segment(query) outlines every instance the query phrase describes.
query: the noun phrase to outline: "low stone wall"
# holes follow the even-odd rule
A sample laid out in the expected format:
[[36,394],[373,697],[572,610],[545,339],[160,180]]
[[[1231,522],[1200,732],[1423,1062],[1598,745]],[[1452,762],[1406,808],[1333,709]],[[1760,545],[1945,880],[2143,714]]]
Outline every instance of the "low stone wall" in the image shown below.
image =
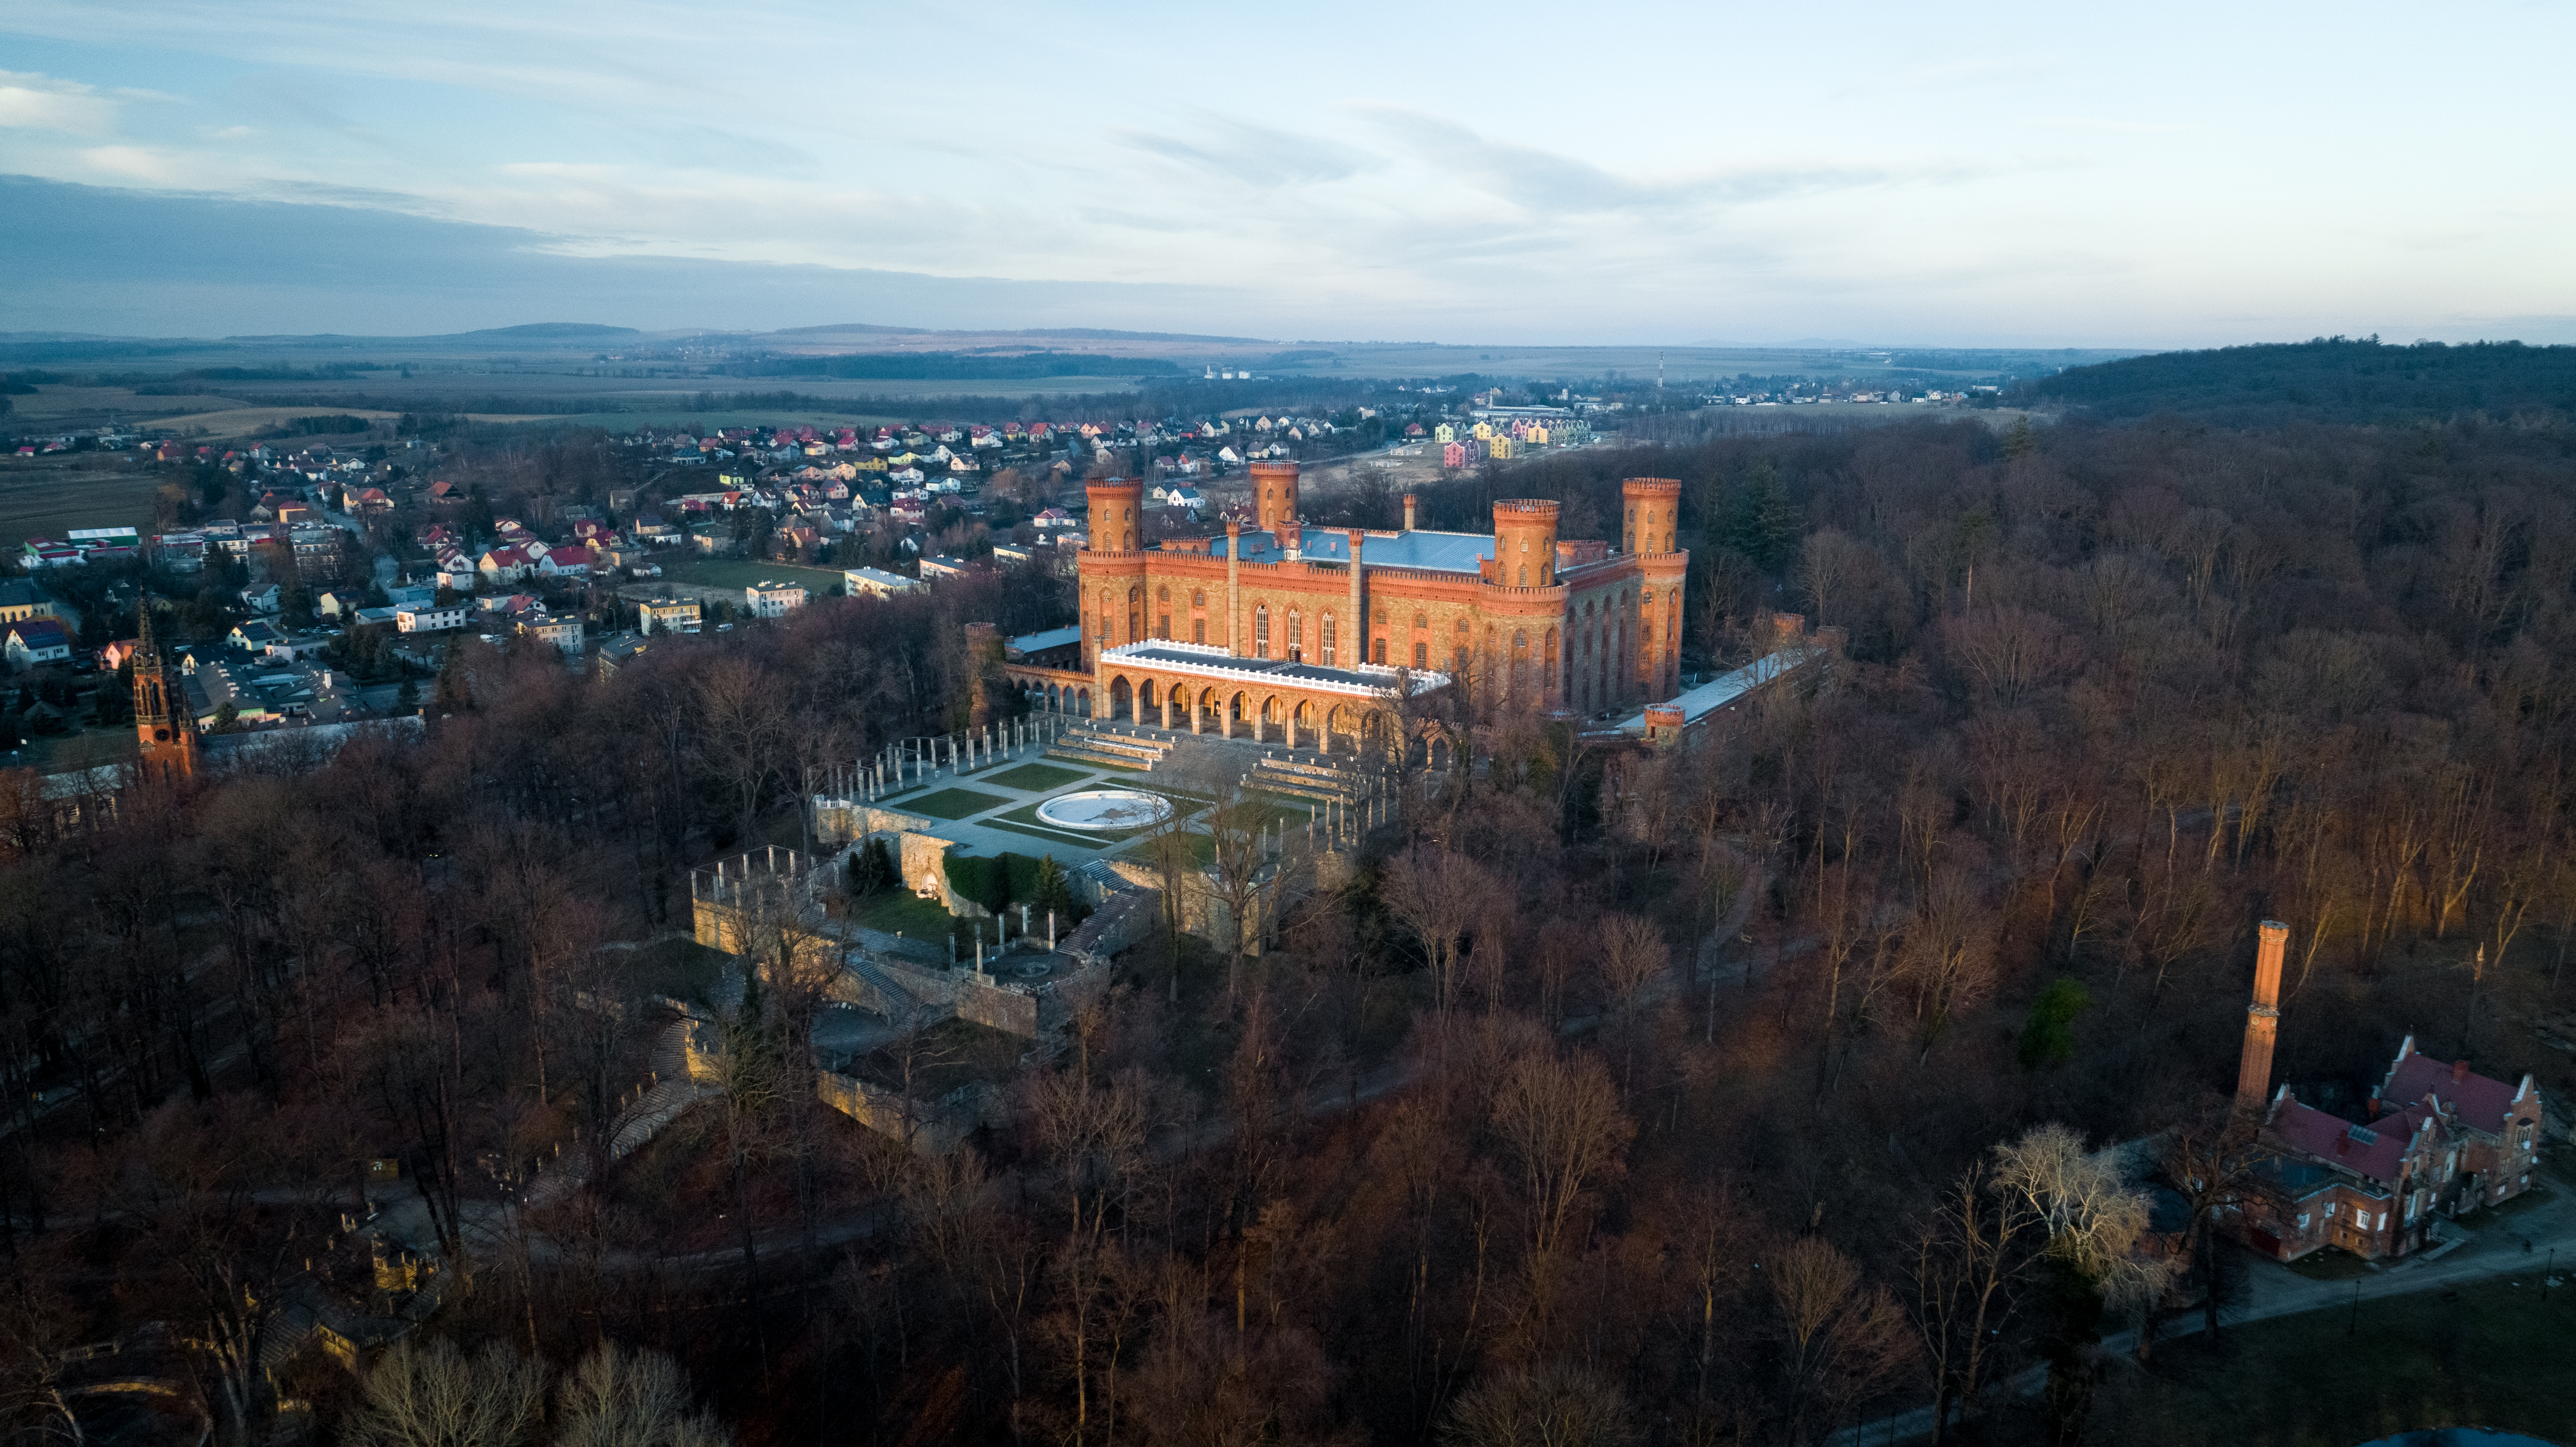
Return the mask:
[[907,1142],[914,1153],[939,1156],[955,1150],[998,1106],[998,1094],[987,1087],[969,1085],[936,1100],[913,1100],[908,1106],[901,1093],[846,1075],[828,1071],[818,1074],[817,1098],[875,1132],[899,1142]]
[[1108,895],[1074,933],[1060,944],[1060,952],[1078,959],[1088,968],[1105,967],[1114,955],[1144,936],[1160,919],[1161,891],[1131,884]]
[[1004,988],[982,984],[971,979],[961,980],[954,994],[954,1007],[958,1018],[1034,1041],[1039,1033],[1037,1001],[1033,996]]

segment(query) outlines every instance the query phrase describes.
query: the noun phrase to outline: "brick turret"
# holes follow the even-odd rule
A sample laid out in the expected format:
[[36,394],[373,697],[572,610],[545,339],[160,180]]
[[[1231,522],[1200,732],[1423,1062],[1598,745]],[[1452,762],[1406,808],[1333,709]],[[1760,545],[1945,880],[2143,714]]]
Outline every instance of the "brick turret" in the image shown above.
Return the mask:
[[1109,553],[1133,553],[1141,550],[1143,483],[1135,479],[1107,478],[1087,483],[1089,551]]
[[1299,465],[1293,462],[1255,462],[1249,468],[1256,509],[1256,520],[1258,528],[1272,533],[1283,552],[1300,546],[1298,497]]
[[1554,585],[1557,560],[1556,537],[1560,505],[1556,501],[1539,499],[1512,499],[1495,501],[1492,510],[1496,548],[1494,582],[1507,587],[1545,587]]
[[1629,478],[1623,482],[1623,551],[1630,553],[1663,554],[1677,551],[1676,544],[1680,481],[1672,479],[1652,478]]

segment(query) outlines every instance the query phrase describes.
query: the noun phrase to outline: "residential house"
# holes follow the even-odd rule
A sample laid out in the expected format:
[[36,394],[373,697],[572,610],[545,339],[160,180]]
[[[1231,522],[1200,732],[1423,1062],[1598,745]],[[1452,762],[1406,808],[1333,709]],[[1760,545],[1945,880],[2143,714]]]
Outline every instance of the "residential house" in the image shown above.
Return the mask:
[[281,590],[278,584],[242,588],[239,596],[243,604],[254,612],[273,616],[281,611]]
[[843,575],[846,592],[851,596],[887,597],[918,590],[922,585],[914,579],[870,567],[859,567],[845,570]]
[[482,576],[495,584],[518,581],[535,571],[537,560],[546,554],[542,544],[522,544],[502,543],[486,551],[477,565]]
[[702,624],[702,606],[698,600],[659,598],[638,604],[639,632],[647,636],[656,632],[693,634],[699,632]]
[[33,583],[25,580],[0,581],[0,624],[13,623],[31,618],[55,616],[54,602]]
[[42,663],[68,660],[71,654],[72,638],[59,620],[48,617],[30,617],[6,625],[5,639],[0,639],[0,652],[12,666],[25,667]]
[[921,558],[919,562],[920,575],[924,581],[960,576],[966,571],[969,565],[965,560],[945,555],[932,555]]
[[552,577],[586,577],[591,571],[592,555],[586,547],[566,547],[544,551],[537,560],[536,569],[542,575]]
[[274,645],[285,641],[286,635],[275,624],[262,620],[254,619],[235,626],[227,636],[227,641],[231,646],[253,653],[265,653]]
[[515,626],[519,633],[552,644],[565,653],[578,655],[584,646],[582,624],[580,618],[556,618],[539,614],[532,614],[520,619]]
[[398,607],[411,606],[426,606],[434,602],[436,589],[429,584],[404,584],[384,589],[390,605]]
[[775,618],[804,607],[808,599],[808,590],[800,585],[763,580],[745,588],[745,611],[754,617]]
[[463,627],[469,611],[462,603],[441,607],[430,604],[410,604],[396,607],[394,618],[398,631],[405,634],[439,632]]

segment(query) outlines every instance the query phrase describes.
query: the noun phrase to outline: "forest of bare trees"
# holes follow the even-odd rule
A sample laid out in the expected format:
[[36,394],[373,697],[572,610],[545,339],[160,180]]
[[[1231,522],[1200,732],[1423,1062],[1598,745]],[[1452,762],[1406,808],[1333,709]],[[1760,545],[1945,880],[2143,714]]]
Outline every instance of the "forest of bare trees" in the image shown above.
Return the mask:
[[[1463,713],[1479,755],[1369,840],[1354,880],[1293,905],[1277,948],[1246,958],[1151,930],[1059,1053],[1010,1079],[1005,1119],[950,1155],[920,1156],[812,1104],[811,991],[753,988],[723,1021],[724,1082],[650,1149],[610,1164],[599,1143],[646,1070],[654,999],[688,990],[686,871],[756,842],[799,844],[804,771],[959,723],[973,684],[963,625],[1047,626],[1058,604],[1043,578],[995,576],[904,601],[830,600],[775,624],[653,648],[602,680],[567,673],[553,654],[460,649],[426,737],[124,798],[112,822],[64,830],[24,782],[0,794],[0,987],[6,990],[0,1337],[19,1426],[54,1431],[72,1348],[162,1324],[189,1386],[169,1429],[245,1442],[303,1429],[372,1442],[1602,1443],[1820,1442],[1871,1413],[1939,1403],[1951,1431],[2078,1433],[2089,1407],[2073,1370],[2020,1417],[1989,1392],[2186,1288],[2136,1257],[2136,1193],[2088,1149],[2179,1125],[2195,1159],[2242,1158],[2213,1111],[2232,1075],[2256,919],[2292,926],[2277,1074],[2318,1103],[2355,1102],[2403,1035],[2556,1091],[2576,1075],[2543,1044],[2576,914],[2567,750],[2576,707],[2576,434],[2555,416],[2397,427],[1929,423],[1574,455],[1465,477],[1423,497],[1425,526],[1467,526],[1497,495],[1562,497],[1566,536],[1612,536],[1620,477],[1682,478],[1698,671],[1744,662],[1782,610],[1849,632],[1843,656],[1758,697],[1686,754],[1597,752],[1545,717]],[[440,1297],[399,1343],[261,1362],[263,1331],[338,1270],[345,1221],[399,1197],[432,1222]],[[528,1166],[589,1154],[592,1188],[527,1204]]]

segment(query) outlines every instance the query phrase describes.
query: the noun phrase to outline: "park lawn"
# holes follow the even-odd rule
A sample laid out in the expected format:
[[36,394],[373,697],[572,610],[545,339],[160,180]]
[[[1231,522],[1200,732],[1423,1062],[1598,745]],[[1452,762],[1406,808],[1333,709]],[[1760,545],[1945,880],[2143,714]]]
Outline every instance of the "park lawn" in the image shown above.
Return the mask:
[[154,530],[154,497],[163,483],[181,480],[181,473],[129,461],[129,455],[85,453],[0,461],[0,547],[13,552],[30,536],[61,538],[72,529],[132,526],[145,535]]
[[765,581],[800,583],[817,597],[841,588],[845,580],[842,572],[785,563],[726,558],[688,558],[662,562],[664,581],[738,590]]
[[980,827],[992,828],[1028,836],[1064,847],[1096,851],[1112,846],[1118,841],[1076,835],[1033,824],[1009,822],[1003,817],[978,821]]
[[890,808],[945,820],[960,820],[1010,802],[1004,797],[964,788],[947,787],[928,794],[888,801]]
[[1028,763],[1002,772],[975,776],[980,783],[1027,792],[1050,792],[1078,782],[1089,776],[1085,772],[1055,765]]
[[2540,1263],[2527,1272],[2454,1289],[2363,1302],[2355,1319],[2348,1306],[2231,1327],[2215,1346],[2200,1334],[2161,1344],[2149,1369],[2115,1363],[2097,1399],[2091,1440],[2117,1447],[2174,1447],[2178,1444],[2242,1444],[2246,1447],[2343,1447],[2395,1433],[2440,1427],[2479,1426],[2564,1441],[2576,1396],[2576,1281],[2552,1291],[2544,1303]]
[[952,918],[946,908],[936,901],[922,899],[903,886],[890,886],[852,904],[850,918],[859,925],[886,933],[904,935],[910,938],[935,940],[947,936],[952,926]]

